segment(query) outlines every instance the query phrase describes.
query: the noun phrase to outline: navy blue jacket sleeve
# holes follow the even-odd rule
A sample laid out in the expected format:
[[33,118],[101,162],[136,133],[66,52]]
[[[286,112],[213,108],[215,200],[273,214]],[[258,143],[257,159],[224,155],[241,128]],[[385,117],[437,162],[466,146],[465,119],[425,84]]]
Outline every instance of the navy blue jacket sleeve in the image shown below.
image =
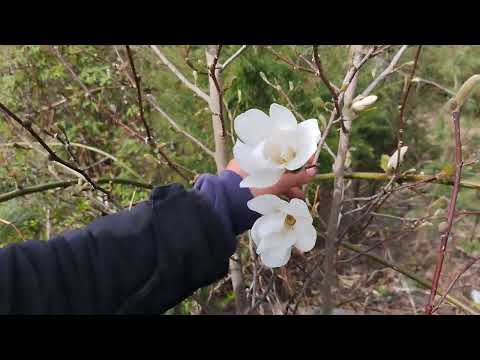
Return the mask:
[[240,234],[251,228],[256,219],[260,218],[260,214],[250,210],[246,203],[254,197],[249,188],[241,188],[239,185],[242,179],[239,175],[232,171],[228,170],[224,170],[218,175],[204,174],[199,177],[194,185],[194,190],[198,191],[203,193],[214,207],[222,222],[226,228],[236,235]]
[[207,285],[225,276],[228,270],[228,261],[235,249],[235,234],[224,222],[207,195],[199,191],[186,191],[179,184],[155,188],[148,200],[131,209],[97,219],[85,228],[64,233],[47,241],[29,241],[0,248],[0,314],[160,314],[177,304],[199,288]]

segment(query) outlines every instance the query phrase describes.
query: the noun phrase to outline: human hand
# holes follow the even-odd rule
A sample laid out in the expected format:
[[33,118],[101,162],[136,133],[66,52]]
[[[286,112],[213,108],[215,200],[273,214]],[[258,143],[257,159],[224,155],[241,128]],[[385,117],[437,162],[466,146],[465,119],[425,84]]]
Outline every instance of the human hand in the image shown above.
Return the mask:
[[[304,199],[305,195],[301,188],[304,185],[312,181],[317,173],[314,157],[312,156],[302,169],[294,172],[285,172],[277,183],[270,187],[266,188],[249,188],[254,197],[265,194],[271,194],[279,196],[283,195],[289,198],[297,198]],[[249,174],[243,170],[235,159],[234,159],[229,162],[226,169],[234,172],[244,178]]]

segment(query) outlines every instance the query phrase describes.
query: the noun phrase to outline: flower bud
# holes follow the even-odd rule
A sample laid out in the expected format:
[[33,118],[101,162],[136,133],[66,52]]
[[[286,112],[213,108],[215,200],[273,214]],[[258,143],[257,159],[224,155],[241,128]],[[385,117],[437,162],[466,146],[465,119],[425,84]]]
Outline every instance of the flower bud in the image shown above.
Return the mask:
[[351,107],[354,112],[362,112],[377,101],[378,97],[374,95],[372,95],[362,98],[356,98],[358,99],[354,101]]
[[439,233],[445,233],[448,228],[448,223],[446,222],[442,222],[438,225],[438,229]]
[[398,160],[400,160],[400,165],[402,162],[405,154],[408,149],[408,146],[402,146],[400,150],[400,159],[398,159],[398,150],[397,150],[391,155],[388,163],[387,168],[389,171],[394,170],[397,168]]

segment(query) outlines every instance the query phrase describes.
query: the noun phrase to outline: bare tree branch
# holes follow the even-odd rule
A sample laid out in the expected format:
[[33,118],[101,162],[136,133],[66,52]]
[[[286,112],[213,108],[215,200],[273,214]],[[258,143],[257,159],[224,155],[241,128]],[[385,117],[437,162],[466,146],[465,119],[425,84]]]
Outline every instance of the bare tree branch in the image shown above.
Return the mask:
[[330,92],[334,101],[335,106],[337,114],[341,114],[340,105],[339,107],[338,98],[338,93],[337,91],[330,82],[327,78],[324,72],[318,51],[318,47],[319,46],[315,45],[313,47],[313,51],[315,63],[317,68],[315,75],[316,75],[321,78],[321,79],[324,83]]
[[[5,202],[12,199],[30,194],[41,192],[59,188],[65,188],[73,186],[78,184],[78,180],[70,180],[66,181],[62,181],[54,182],[27,187],[2,194],[0,194],[0,203]],[[113,184],[129,185],[147,189],[153,189],[153,184],[150,184],[127,179],[115,178],[101,178],[96,181],[97,183],[104,184],[115,183]]]
[[212,122],[215,144],[215,160],[218,172],[222,171],[226,167],[228,160],[228,151],[227,147],[225,125],[223,115],[223,95],[220,83],[220,77],[219,68],[217,65],[221,48],[219,45],[207,45],[206,57],[209,70],[209,89],[210,93],[209,100],[210,109],[212,114]]
[[[404,275],[417,283],[426,289],[430,288],[429,282],[419,277],[415,274],[396,265],[374,254],[364,252],[359,246],[347,242],[343,242],[340,246],[347,249],[360,254],[366,256],[374,261],[383,265],[391,269]],[[479,313],[470,307],[459,300],[455,298],[450,295],[446,295],[446,299],[452,304],[463,310],[465,313],[473,315],[479,315]],[[439,294],[443,294],[444,292],[438,291]]]
[[195,144],[201,148],[205,153],[214,158],[216,154],[211,150],[199,140],[185,130],[170,116],[161,108],[159,106],[152,95],[148,94],[146,97],[147,101],[152,105],[154,109],[164,117],[172,126],[176,130],[184,135]]
[[266,49],[273,54],[276,58],[289,65],[294,69],[292,70],[298,70],[306,72],[311,74],[315,74],[315,71],[296,64],[294,62],[287,58],[283,56],[275,50],[270,46],[267,46]]
[[464,274],[476,263],[480,260],[480,257],[478,257],[473,259],[464,267],[462,271],[457,274],[445,291],[443,295],[437,304],[432,310],[432,314],[438,310],[440,306],[448,295],[452,289],[455,284],[463,274]]
[[73,68],[63,56],[60,52],[57,46],[51,46],[50,44],[49,48],[57,57],[64,67],[69,71],[72,76],[84,91],[86,96],[90,98],[91,97],[91,93],[90,91],[82,81],[78,75],[76,73]]
[[[342,85],[338,99],[339,104],[342,104],[344,98],[345,92],[348,88],[355,77],[357,73],[363,66],[373,55],[375,48],[371,47],[363,57],[357,65],[353,64],[345,76]],[[324,131],[319,142],[316,153],[314,158],[316,163],[317,162],[321,151],[324,145],[332,127],[336,120],[337,116],[342,116],[342,114],[337,114],[336,109],[331,113],[330,118]],[[344,126],[341,130],[345,131]]]
[[420,53],[423,46],[419,45],[415,54],[414,64],[407,80],[407,86],[405,91],[402,96],[398,120],[397,135],[397,160],[395,171],[396,177],[399,173],[400,165],[400,160],[401,152],[400,150],[403,145],[404,125],[404,116],[405,108],[408,98],[412,84],[412,80],[415,75],[416,70]]
[[207,102],[210,102],[210,97],[197,86],[189,81],[168,59],[159,48],[155,45],[149,45],[155,53],[160,59],[182,82],[185,85],[201,98]]
[[[335,179],[330,213],[327,230],[326,241],[326,254],[324,268],[325,273],[324,286],[324,293],[325,299],[323,309],[323,314],[331,314],[335,302],[332,295],[332,290],[336,277],[335,267],[336,247],[337,234],[339,222],[340,209],[343,197],[344,187],[344,177],[345,163],[349,145],[349,137],[352,119],[355,115],[351,111],[350,107],[355,94],[358,78],[358,73],[357,71],[345,92],[342,113],[346,132],[342,127],[340,132],[340,136],[336,159],[334,165]],[[358,68],[361,60],[362,46],[352,46],[351,51],[351,60],[352,68]]]
[[456,204],[460,187],[461,176],[463,165],[461,144],[460,131],[460,122],[459,124],[460,115],[459,111],[454,111],[452,114],[452,120],[454,129],[455,147],[455,157],[456,169],[453,190],[447,212],[447,225],[445,230],[441,234],[440,240],[441,244],[438,254],[436,266],[430,294],[425,310],[426,314],[428,315],[432,314],[433,308],[433,304],[437,291],[444,260],[448,239],[449,238],[455,216]]
[[132,54],[129,45],[125,45],[130,65],[133,75],[137,91],[137,95],[140,113],[140,116],[147,134],[147,142],[151,142],[152,140],[151,132],[147,122],[146,121],[144,115],[143,103],[140,79],[136,71],[134,62]]
[[[207,45],[206,54],[207,65],[209,69],[209,89],[210,93],[209,100],[210,108],[212,115],[212,122],[215,144],[215,160],[217,168],[217,172],[219,173],[226,168],[228,159],[228,153],[226,139],[226,134],[223,113],[223,96],[222,89],[220,85],[220,67],[217,66],[221,49],[221,45]],[[235,294],[235,305],[237,314],[242,314],[248,306],[246,296],[241,260],[239,254],[235,253],[230,260],[229,264],[230,276],[232,282],[232,286]]]
[[220,72],[222,72],[236,59],[247,49],[247,45],[243,45],[229,58],[224,62],[221,66]]
[[407,49],[408,45],[403,45],[398,51],[392,59],[392,60],[385,70],[375,79],[368,85],[362,93],[362,95],[366,97],[367,96],[376,88],[378,84],[382,81],[389,75],[393,72],[396,65],[405,51]]
[[26,240],[25,239],[23,234],[14,223],[2,218],[0,218],[0,223],[2,223],[8,226],[11,226],[20,237],[22,240]]
[[33,129],[31,122],[27,122],[22,120],[16,115],[7,108],[4,104],[0,103],[0,110],[7,116],[19,124],[23,128],[28,131],[33,138],[48,152],[50,161],[54,161],[72,170],[76,173],[80,174],[93,188],[102,192],[108,196],[110,196],[109,192],[99,186],[90,178],[86,172],[74,165],[60,158],[56,154],[45,142]]
[[[159,156],[164,159],[168,166],[185,180],[185,181],[190,182],[190,180],[187,175],[186,175],[179,169],[179,165],[172,161],[167,154],[163,151],[162,146],[156,143],[152,140],[146,144],[149,145],[151,152],[154,157]],[[117,118],[114,116],[112,116],[112,120],[121,127],[127,131],[133,136],[143,141],[144,141],[143,136],[133,129],[127,125],[123,123]]]

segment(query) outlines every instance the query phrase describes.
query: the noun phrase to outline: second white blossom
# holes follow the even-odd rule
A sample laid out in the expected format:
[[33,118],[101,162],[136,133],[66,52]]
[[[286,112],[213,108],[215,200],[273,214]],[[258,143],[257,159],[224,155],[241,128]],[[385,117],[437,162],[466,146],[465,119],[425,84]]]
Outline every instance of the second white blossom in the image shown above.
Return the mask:
[[286,264],[290,258],[291,252],[293,246],[303,252],[309,251],[315,246],[317,234],[313,224],[313,220],[311,215],[305,202],[299,199],[293,199],[289,202],[285,201],[274,195],[266,194],[252,199],[246,204],[250,209],[263,215],[254,224],[250,232],[250,236],[256,245],[256,251],[265,265],[272,268],[280,267]]

